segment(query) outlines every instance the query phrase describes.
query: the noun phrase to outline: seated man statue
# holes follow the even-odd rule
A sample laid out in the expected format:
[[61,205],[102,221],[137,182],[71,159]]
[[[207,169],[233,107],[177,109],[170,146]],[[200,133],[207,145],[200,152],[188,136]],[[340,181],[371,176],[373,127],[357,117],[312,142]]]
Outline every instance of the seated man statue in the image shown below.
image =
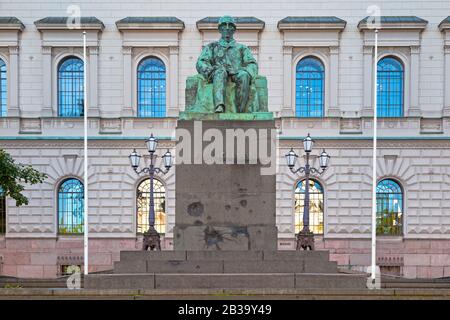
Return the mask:
[[229,112],[234,113],[257,112],[267,112],[267,83],[265,77],[258,76],[258,65],[250,50],[247,46],[236,42],[233,38],[236,28],[235,20],[229,16],[224,16],[219,19],[218,28],[221,34],[221,39],[205,46],[198,59],[196,68],[200,76],[188,77],[186,84],[186,112],[211,112],[220,113]]

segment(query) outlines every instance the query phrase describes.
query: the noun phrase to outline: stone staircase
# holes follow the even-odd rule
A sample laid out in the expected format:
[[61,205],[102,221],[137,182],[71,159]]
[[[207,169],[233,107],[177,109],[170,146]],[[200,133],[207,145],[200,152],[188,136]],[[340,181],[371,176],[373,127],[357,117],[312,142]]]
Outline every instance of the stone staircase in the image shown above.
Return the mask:
[[287,288],[365,288],[367,275],[363,274],[346,274],[338,272],[337,263],[329,260],[329,251],[323,251],[122,251],[120,255],[120,261],[114,263],[114,273],[89,275],[85,279],[85,288],[96,289],[221,289]]

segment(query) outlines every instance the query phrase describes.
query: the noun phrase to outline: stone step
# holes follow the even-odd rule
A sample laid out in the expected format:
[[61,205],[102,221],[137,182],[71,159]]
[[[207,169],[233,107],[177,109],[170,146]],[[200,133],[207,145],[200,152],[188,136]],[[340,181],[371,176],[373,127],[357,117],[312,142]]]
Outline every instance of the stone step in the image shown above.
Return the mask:
[[169,260],[165,261],[159,260],[148,260],[126,261],[114,262],[114,274],[141,273],[302,273],[306,272],[311,273],[333,273],[337,272],[337,263],[315,258],[314,259],[292,260],[284,260],[280,261],[276,260],[235,261],[231,260]]
[[276,251],[221,251],[213,250],[209,251],[205,250],[206,251],[120,251],[120,261],[144,261],[149,260],[154,261],[163,260],[161,261],[174,260],[220,260],[237,261],[248,260],[252,261],[263,260],[302,260],[306,258],[309,259],[321,259],[329,261],[329,251],[322,250],[312,251],[296,251],[292,250]]
[[244,274],[231,274],[227,273],[217,274],[157,274],[109,274],[88,275],[85,279],[85,288],[90,289],[226,289],[285,288],[301,288],[305,289],[326,288],[363,289],[366,285],[366,275],[352,274],[344,274],[290,273],[254,274],[250,273]]

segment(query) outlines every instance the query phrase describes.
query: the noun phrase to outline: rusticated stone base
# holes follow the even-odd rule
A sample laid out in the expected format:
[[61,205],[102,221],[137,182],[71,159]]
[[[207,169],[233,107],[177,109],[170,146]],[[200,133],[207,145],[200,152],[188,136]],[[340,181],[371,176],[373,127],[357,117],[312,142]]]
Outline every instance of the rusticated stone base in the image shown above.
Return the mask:
[[[24,278],[55,278],[61,275],[60,268],[62,263],[81,263],[83,256],[83,242],[81,236],[76,238],[46,239],[36,239],[0,238],[0,275]],[[450,240],[410,239],[378,239],[377,244],[377,257],[382,273],[389,273],[408,278],[429,279],[433,278],[450,277]],[[329,259],[336,262],[340,268],[364,271],[366,267],[370,265],[370,239],[327,239],[323,240],[323,236],[315,236],[315,252],[320,252],[325,249],[329,251]],[[112,270],[114,262],[119,261],[121,250],[133,250],[137,253],[141,252],[142,246],[142,235],[136,238],[108,239],[90,239],[90,251],[89,272]],[[278,239],[278,250],[295,252],[296,239],[292,237]],[[162,237],[161,241],[162,249],[165,254],[177,254],[173,249],[172,238]],[[241,251],[248,257],[251,252]],[[217,251],[207,251],[214,255]],[[175,260],[179,256],[174,256]]]

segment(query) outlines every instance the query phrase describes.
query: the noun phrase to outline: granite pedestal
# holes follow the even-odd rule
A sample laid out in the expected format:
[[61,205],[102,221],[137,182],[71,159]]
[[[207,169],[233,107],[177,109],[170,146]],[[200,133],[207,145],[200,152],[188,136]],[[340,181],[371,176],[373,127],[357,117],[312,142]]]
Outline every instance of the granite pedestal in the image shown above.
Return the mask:
[[[277,250],[277,229],[275,225],[276,199],[275,189],[276,183],[275,174],[268,174],[262,169],[268,167],[266,155],[275,155],[275,142],[271,140],[271,130],[275,130],[274,121],[243,121],[235,120],[209,121],[184,120],[178,122],[177,130],[183,130],[191,140],[191,157],[177,157],[176,172],[176,191],[174,245],[174,250]],[[220,155],[207,151],[211,141],[202,141],[203,134],[208,135],[208,130],[222,138],[216,138],[221,147],[215,148]],[[207,159],[210,154],[216,161]],[[261,156],[261,149],[268,152]]]

